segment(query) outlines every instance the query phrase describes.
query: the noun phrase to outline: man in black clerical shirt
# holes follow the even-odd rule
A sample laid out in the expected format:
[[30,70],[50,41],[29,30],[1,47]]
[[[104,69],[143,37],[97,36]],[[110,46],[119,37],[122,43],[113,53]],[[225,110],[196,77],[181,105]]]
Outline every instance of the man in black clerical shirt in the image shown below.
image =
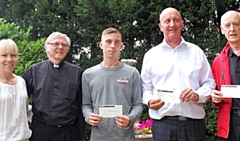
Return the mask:
[[32,103],[33,117],[32,122],[30,127],[32,130],[32,135],[29,141],[75,141],[82,140],[85,128],[85,123],[83,117],[81,108],[82,102],[82,83],[81,85],[82,70],[79,66],[63,61],[69,49],[70,45],[70,41],[69,37],[65,34],[58,32],[54,32],[47,38],[44,46],[49,59],[39,63],[34,64],[22,75],[25,80],[29,97],[32,96]]

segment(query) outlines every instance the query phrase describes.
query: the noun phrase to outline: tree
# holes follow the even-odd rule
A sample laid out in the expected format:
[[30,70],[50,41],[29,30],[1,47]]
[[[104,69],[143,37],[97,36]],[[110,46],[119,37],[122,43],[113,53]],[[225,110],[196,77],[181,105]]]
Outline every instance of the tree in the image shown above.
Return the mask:
[[73,11],[73,7],[77,4],[75,0],[44,0],[38,1],[40,0],[0,0],[0,17],[4,18],[6,22],[14,23],[20,26],[26,30],[30,26],[32,27],[32,31],[29,37],[29,39],[34,41],[40,38],[46,37],[53,32],[56,31],[62,32],[66,34],[70,37],[72,44],[71,48],[65,59],[70,62],[74,61],[73,60],[73,54],[77,54],[80,52],[78,44],[79,44],[80,37],[79,30],[78,32],[79,27],[78,27],[80,23],[76,22],[78,18]]
[[[36,40],[36,39],[48,36],[52,31],[59,31],[68,34],[72,41],[72,45],[67,56],[66,60],[80,65],[84,68],[87,68],[96,64],[102,59],[101,51],[98,47],[102,30],[111,26],[118,28],[123,32],[123,40],[125,44],[125,50],[121,53],[121,58],[132,58],[138,60],[137,67],[140,71],[143,56],[146,51],[162,41],[163,37],[157,25],[159,21],[158,17],[161,10],[166,7],[176,7],[182,14],[185,21],[185,29],[183,33],[184,38],[189,41],[198,44],[204,51],[208,53],[210,61],[214,58],[216,53],[220,51],[223,45],[226,41],[219,31],[219,25],[220,17],[226,10],[235,9],[239,9],[239,1],[231,0],[221,2],[214,0],[130,0],[124,0],[120,1],[116,0],[60,0],[20,0],[0,0],[0,17],[4,18],[5,22],[14,23],[25,29],[32,25],[32,31],[30,36],[30,40]],[[75,56],[81,54],[79,59],[75,58]]]
[[29,41],[29,38],[32,27],[29,27],[26,31],[21,28],[22,27],[15,25],[17,24],[10,23],[6,23],[2,22],[5,20],[1,19],[0,18],[0,23],[2,23],[0,26],[0,37],[1,39],[5,38],[9,38],[13,40],[14,40],[18,47],[20,55],[18,64],[15,70],[13,71],[18,75],[22,75],[23,71],[24,73],[28,67],[32,64],[42,60],[46,58],[46,55],[45,50],[43,46],[45,41],[45,38],[42,38],[35,41]]
[[[221,15],[228,10],[240,10],[240,1],[232,0],[223,1],[215,0],[121,0],[123,1],[115,0],[40,0],[0,0],[0,17],[4,18],[3,23],[13,23],[23,29],[23,31],[27,31],[29,39],[23,45],[26,50],[21,50],[29,57],[26,57],[27,62],[22,63],[28,65],[31,60],[35,62],[39,59],[45,59],[45,53],[43,49],[43,44],[44,38],[54,31],[59,31],[65,33],[71,38],[72,44],[66,60],[79,65],[85,69],[99,63],[102,59],[102,52],[98,45],[101,35],[102,30],[110,26],[118,28],[123,34],[123,39],[125,46],[120,58],[130,58],[139,61],[136,65],[137,69],[141,72],[141,63],[145,52],[154,46],[162,42],[163,36],[158,27],[160,11],[169,6],[177,8],[181,13],[185,23],[185,27],[183,31],[183,36],[185,40],[192,42],[200,46],[206,54],[210,63],[221,50],[226,42],[225,36],[221,35],[219,27]],[[214,136],[216,132],[216,112],[209,100],[204,107],[207,111],[206,120],[209,136]],[[42,55],[28,54],[33,51],[32,45],[36,47],[38,51]],[[16,33],[16,40],[24,35]],[[10,28],[3,32],[9,32],[8,36],[12,35]]]

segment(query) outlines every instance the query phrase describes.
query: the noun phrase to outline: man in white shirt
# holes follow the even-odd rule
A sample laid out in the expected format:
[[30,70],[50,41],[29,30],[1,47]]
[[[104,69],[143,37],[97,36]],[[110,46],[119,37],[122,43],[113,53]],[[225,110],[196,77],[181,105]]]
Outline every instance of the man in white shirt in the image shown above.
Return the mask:
[[154,141],[173,141],[177,140],[186,141],[205,141],[206,129],[204,121],[205,113],[203,106],[203,103],[210,98],[211,90],[215,88],[215,81],[214,81],[209,63],[203,51],[196,45],[189,42],[185,41],[181,35],[182,28],[184,27],[184,22],[179,11],[174,8],[169,7],[169,8],[164,9],[160,15],[159,29],[164,33],[164,39],[162,43],[151,49],[145,54],[141,71],[143,92],[143,102],[149,106],[149,114],[153,121],[153,137]]

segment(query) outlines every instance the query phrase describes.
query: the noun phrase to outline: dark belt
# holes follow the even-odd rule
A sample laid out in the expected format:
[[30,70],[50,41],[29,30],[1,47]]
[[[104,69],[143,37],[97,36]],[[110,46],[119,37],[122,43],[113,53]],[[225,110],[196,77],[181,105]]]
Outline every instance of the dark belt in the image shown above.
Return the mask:
[[231,112],[232,114],[240,116],[240,109],[232,109]]
[[195,120],[199,120],[200,119],[195,119],[182,116],[164,116],[163,120],[164,119],[172,120],[183,121]]
[[70,126],[74,124],[74,122],[66,125],[54,125],[45,121],[44,120],[39,118],[40,117],[33,116],[33,119],[39,121],[37,122],[41,122],[43,124],[50,126],[59,128],[64,127]]

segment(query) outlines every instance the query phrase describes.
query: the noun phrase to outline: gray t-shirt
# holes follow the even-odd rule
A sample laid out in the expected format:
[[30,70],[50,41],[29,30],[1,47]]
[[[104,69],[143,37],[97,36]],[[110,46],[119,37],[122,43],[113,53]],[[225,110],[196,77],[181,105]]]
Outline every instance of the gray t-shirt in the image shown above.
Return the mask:
[[91,135],[91,141],[129,141],[134,140],[134,132],[133,125],[135,121],[139,118],[143,110],[141,96],[142,98],[141,82],[141,78],[139,73],[136,68],[123,64],[116,68],[106,68],[100,64],[86,70],[83,74],[82,78],[83,90],[83,104],[82,108],[86,123],[88,119],[90,113],[94,113],[99,114],[98,105],[122,105],[123,109],[123,115],[127,115],[130,119],[131,122],[128,128],[123,129],[119,128],[116,123],[115,118],[106,118],[97,126],[92,126]]

